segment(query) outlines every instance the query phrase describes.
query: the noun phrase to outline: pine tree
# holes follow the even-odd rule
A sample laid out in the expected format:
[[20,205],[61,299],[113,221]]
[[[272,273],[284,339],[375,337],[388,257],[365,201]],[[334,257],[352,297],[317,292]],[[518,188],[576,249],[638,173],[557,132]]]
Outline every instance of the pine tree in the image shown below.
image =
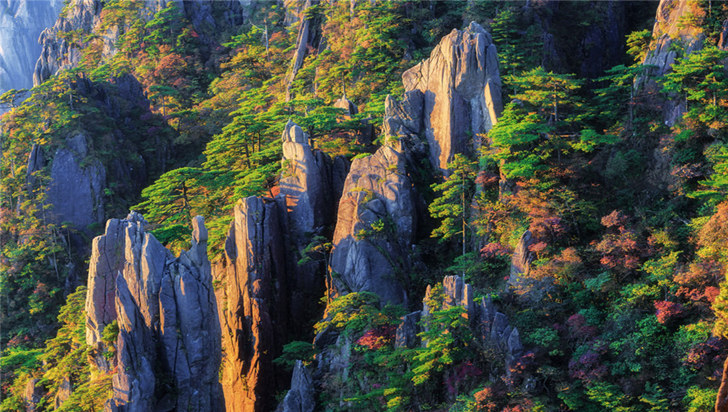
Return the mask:
[[469,231],[470,203],[475,191],[476,164],[461,154],[456,154],[448,166],[449,175],[443,182],[431,185],[433,190],[442,194],[429,205],[430,215],[441,220],[440,226],[433,230],[432,237],[437,237],[444,241],[460,235],[463,256],[464,255]]

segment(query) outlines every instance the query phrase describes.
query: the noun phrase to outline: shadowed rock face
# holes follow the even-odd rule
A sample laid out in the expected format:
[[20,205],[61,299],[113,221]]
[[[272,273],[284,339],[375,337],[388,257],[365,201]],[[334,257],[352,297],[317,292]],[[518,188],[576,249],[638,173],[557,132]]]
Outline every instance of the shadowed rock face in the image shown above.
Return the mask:
[[[307,321],[318,316],[319,307],[318,302],[325,290],[326,259],[323,253],[315,252],[308,256],[302,256],[299,252],[304,250],[311,242],[322,243],[320,236],[329,236],[335,217],[335,202],[340,196],[343,184],[336,188],[334,182],[334,172],[339,175],[348,171],[348,162],[342,157],[333,163],[329,156],[320,151],[312,149],[308,142],[308,137],[299,126],[289,121],[282,136],[283,146],[282,174],[280,180],[280,201],[285,205],[287,228],[287,235],[291,239],[292,247],[287,253],[293,275],[290,291],[291,319],[294,334],[305,334]],[[306,263],[296,264],[302,258],[309,258]]]
[[103,190],[106,185],[106,171],[102,163],[96,159],[90,162],[85,162],[88,153],[86,136],[79,134],[66,140],[66,146],[57,150],[51,163],[51,181],[48,191],[48,200],[53,206],[53,216],[58,223],[69,222],[78,229],[84,230],[93,223],[102,223],[104,218]]
[[[480,26],[473,22],[464,31],[454,30],[439,43],[432,52],[429,58],[405,72],[402,77],[405,91],[419,90],[424,94],[423,113],[425,136],[430,147],[430,159],[434,167],[446,170],[448,163],[454,154],[468,152],[472,149],[471,139],[475,141],[477,147],[477,134],[491,130],[502,110],[501,87],[496,50],[490,35]],[[418,110],[407,109],[402,111],[414,113]],[[414,120],[419,116],[409,115]]]
[[315,393],[312,376],[307,367],[299,359],[295,365],[291,381],[291,388],[287,393],[284,399],[275,411],[279,412],[313,412],[315,408]]
[[145,232],[145,222],[141,216],[133,212],[125,220],[112,219],[108,222],[105,234],[94,239],[89,275],[86,305],[87,317],[86,335],[87,343],[97,349],[93,361],[101,370],[109,370],[110,366],[102,355],[104,345],[100,338],[104,328],[115,320],[118,324],[117,353],[114,360],[113,397],[106,403],[106,409],[113,411],[181,410],[202,411],[217,411],[222,409],[222,392],[218,377],[220,361],[220,333],[209,262],[207,258],[207,232],[201,217],[193,219],[194,232],[191,249],[176,258],[150,234]]
[[313,151],[308,142],[308,135],[297,125],[289,120],[282,137],[283,145],[283,171],[280,181],[280,193],[285,199],[288,215],[297,245],[305,246],[304,242],[314,234],[321,234],[326,225],[333,223],[333,200],[334,196],[331,179],[332,162],[329,156],[319,151]]
[[279,205],[271,199],[249,197],[238,202],[235,207],[234,216],[226,242],[223,260],[213,268],[216,280],[220,282],[217,295],[223,340],[222,347],[225,354],[221,376],[227,411],[272,411],[277,378],[272,362],[281,348],[289,326],[287,299],[290,281],[286,266],[284,228]]
[[330,263],[329,298],[352,292],[370,291],[377,294],[385,302],[403,304],[407,299],[405,288],[400,279],[404,279],[408,269],[408,249],[412,243],[416,227],[416,220],[412,185],[406,174],[403,156],[392,148],[385,145],[370,156],[354,160],[345,183],[344,192],[340,201]]

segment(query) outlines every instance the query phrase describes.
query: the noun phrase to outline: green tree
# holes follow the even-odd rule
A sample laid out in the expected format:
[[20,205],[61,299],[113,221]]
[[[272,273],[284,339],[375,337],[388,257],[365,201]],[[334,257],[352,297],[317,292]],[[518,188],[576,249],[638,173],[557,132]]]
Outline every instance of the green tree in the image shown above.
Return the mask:
[[687,119],[695,121],[709,128],[720,130],[724,129],[728,123],[728,112],[725,108],[728,104],[728,75],[723,64],[728,57],[728,51],[722,50],[711,44],[706,44],[703,49],[678,60],[673,66],[671,72],[665,75],[664,90],[669,93],[676,93],[686,100],[687,111],[684,116]]
[[438,237],[443,241],[459,235],[461,239],[462,252],[464,256],[469,231],[470,203],[475,191],[476,164],[463,155],[457,153],[447,167],[449,174],[443,182],[431,185],[434,191],[441,193],[429,206],[430,214],[435,218],[441,219],[440,225],[432,231],[431,237]]

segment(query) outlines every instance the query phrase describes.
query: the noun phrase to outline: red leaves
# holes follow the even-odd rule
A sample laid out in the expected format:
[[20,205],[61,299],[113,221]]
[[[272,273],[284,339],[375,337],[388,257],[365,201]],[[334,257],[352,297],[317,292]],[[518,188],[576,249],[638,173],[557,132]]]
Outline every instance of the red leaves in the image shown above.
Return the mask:
[[659,323],[664,324],[668,323],[671,319],[675,319],[683,316],[684,309],[682,305],[678,303],[674,302],[666,301],[655,301],[654,304],[656,311],[656,316]]
[[500,243],[494,243],[492,242],[485,245],[480,251],[482,257],[487,259],[496,257],[501,256],[508,256],[510,253],[510,251]]
[[628,218],[621,212],[616,210],[601,219],[602,223],[609,231],[595,247],[597,251],[602,253],[600,263],[604,266],[615,271],[625,273],[635,270],[640,266],[641,257],[647,254],[647,250],[638,240],[637,234],[632,230],[627,228]]
[[386,325],[375,328],[369,330],[356,341],[357,345],[366,347],[370,350],[377,350],[390,343],[394,340],[396,329],[396,327],[391,325]]

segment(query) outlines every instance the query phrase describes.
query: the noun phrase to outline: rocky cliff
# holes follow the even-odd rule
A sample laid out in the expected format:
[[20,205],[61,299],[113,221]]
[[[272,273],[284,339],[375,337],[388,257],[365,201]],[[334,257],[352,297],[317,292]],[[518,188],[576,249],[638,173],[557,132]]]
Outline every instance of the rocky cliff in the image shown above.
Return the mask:
[[[63,5],[63,1],[59,0],[38,1],[24,0],[2,0],[0,4],[0,95],[11,89],[30,88],[33,84],[33,67],[41,51],[41,47],[37,40],[43,30],[53,25]],[[0,113],[4,110],[0,107]]]
[[[241,200],[236,206],[222,258],[213,267],[214,276],[219,285],[217,295],[223,339],[222,345],[224,354],[221,378],[227,411],[264,411],[273,409],[275,390],[288,384],[287,376],[271,362],[279,355],[284,343],[307,335],[309,319],[320,316],[317,300],[324,294],[325,253],[312,252],[312,256],[301,256],[304,248],[318,236],[329,236],[336,203],[340,194],[334,176],[344,174],[349,164],[344,160],[332,161],[328,156],[310,147],[307,136],[297,124],[288,122],[283,133],[283,173],[280,179],[280,194],[276,199],[252,197]],[[307,257],[307,262],[296,263]]]
[[[678,55],[676,44],[684,48],[684,56],[702,48],[705,37],[701,27],[691,24],[686,24],[682,16],[700,11],[688,0],[661,0],[656,11],[654,26],[652,32],[653,41],[651,47],[644,60],[643,65],[652,66],[650,74],[656,76],[662,76],[670,71]],[[680,118],[685,109],[684,104],[676,99],[669,98],[664,100],[663,105],[664,122],[669,126],[674,125]],[[654,81],[643,81],[646,87],[653,89],[658,87]]]
[[237,203],[234,210],[235,216],[226,239],[224,257],[213,268],[215,279],[219,284],[217,295],[223,340],[222,345],[224,353],[221,379],[225,396],[226,411],[262,411],[272,409],[272,397],[277,378],[272,361],[289,335],[288,296],[292,281],[287,263],[284,236],[284,218],[278,205],[274,200],[254,197],[249,197]]
[[[219,411],[223,404],[222,392],[218,377],[221,348],[217,306],[213,291],[210,264],[207,257],[207,232],[201,217],[193,219],[192,247],[176,258],[145,230],[146,223],[142,216],[132,212],[125,220],[112,219],[107,224],[105,234],[94,239],[88,282],[86,340],[95,350],[94,363],[103,371],[113,370],[113,397],[106,403],[106,409],[113,411],[183,410],[200,411]],[[109,365],[104,354],[108,349],[103,340],[103,331],[115,321],[119,331],[115,344],[116,353]]]
[[416,232],[417,218],[415,210],[413,187],[405,169],[405,158],[390,146],[383,146],[373,155],[353,160],[339,205],[335,231],[333,236],[328,289],[329,298],[352,292],[366,291],[375,293],[385,302],[403,304],[407,302],[406,284],[410,266],[409,251]]
[[[105,61],[116,53],[116,42],[127,28],[107,23],[106,28],[102,29],[102,14],[105,3],[101,0],[70,0],[64,8],[64,13],[59,16],[54,25],[44,30],[40,36],[41,51],[33,72],[33,83],[37,85],[45,81],[59,70],[77,67],[80,62],[85,41],[69,35],[80,32],[84,36],[94,34],[102,39],[103,46],[101,52],[102,57]],[[206,43],[212,44],[216,35],[232,27],[236,27],[246,21],[255,9],[257,2],[229,0],[211,2],[202,0],[178,2],[180,9],[198,31],[197,35]],[[137,17],[146,20],[151,20],[155,13],[168,5],[170,0],[148,0],[137,4],[140,9]]]
[[307,319],[315,318],[318,314],[317,302],[325,292],[326,255],[323,244],[330,238],[336,215],[337,202],[343,190],[344,180],[349,168],[349,162],[343,156],[333,160],[321,151],[313,150],[309,144],[308,135],[297,125],[289,121],[282,136],[283,147],[282,174],[279,181],[280,191],[280,198],[285,206],[290,247],[288,258],[292,261],[291,269],[294,273],[290,299],[293,328],[299,333],[303,333]]

